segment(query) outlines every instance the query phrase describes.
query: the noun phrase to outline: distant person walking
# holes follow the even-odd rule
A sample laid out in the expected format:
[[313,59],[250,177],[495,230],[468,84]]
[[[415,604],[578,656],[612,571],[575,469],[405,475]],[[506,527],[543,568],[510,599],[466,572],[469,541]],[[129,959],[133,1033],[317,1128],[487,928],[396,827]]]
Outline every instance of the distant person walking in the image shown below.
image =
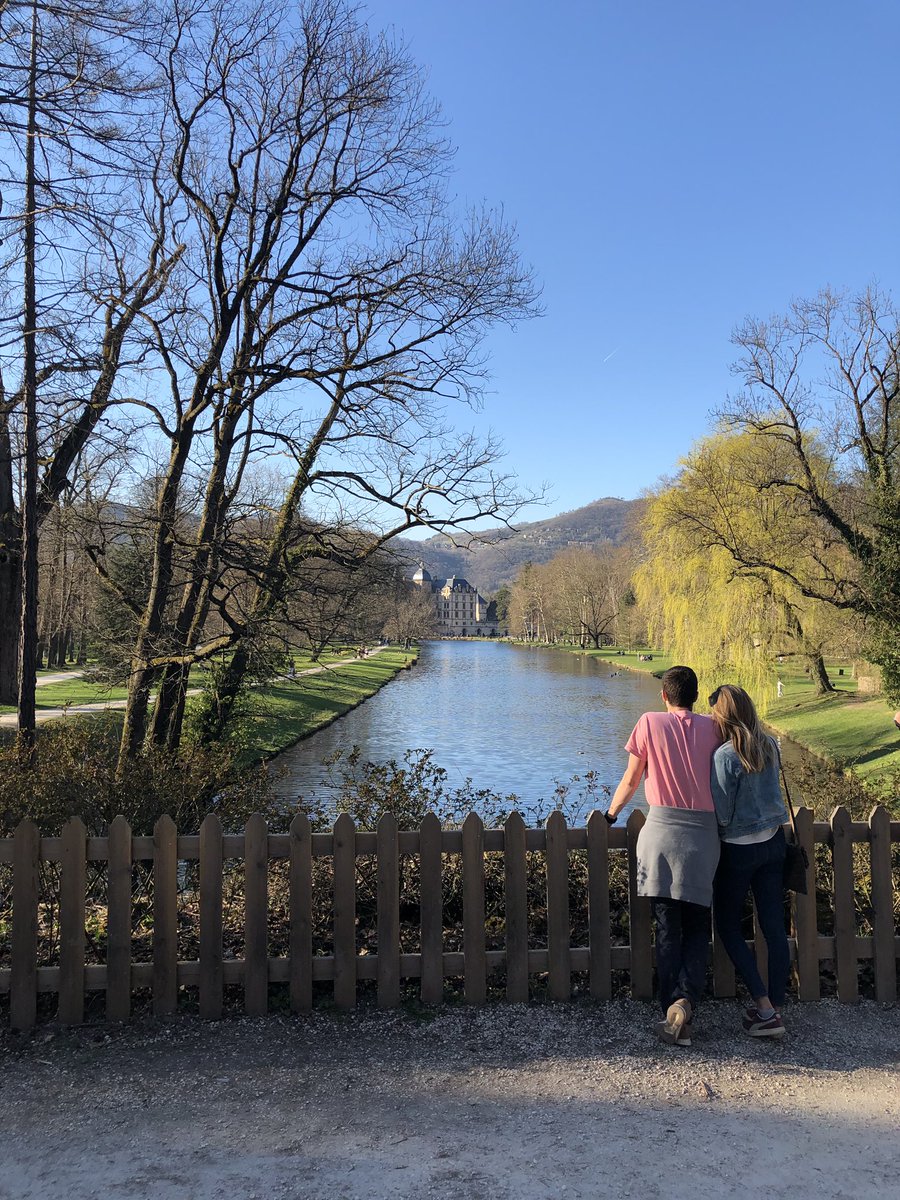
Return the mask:
[[663,674],[661,695],[666,711],[643,713],[625,746],[630,760],[606,815],[611,824],[632,798],[642,778],[646,775],[645,792],[650,811],[637,843],[637,894],[651,898],[655,922],[658,997],[665,1019],[657,1024],[656,1032],[666,1043],[690,1046],[692,1020],[705,988],[713,881],[719,855],[719,837],[710,786],[710,771],[713,754],[722,741],[717,724],[709,717],[691,712],[698,695],[697,676],[690,667],[676,665]]
[[[711,787],[723,848],[715,881],[715,920],[722,943],[753,999],[753,1007],[744,1012],[743,1029],[753,1037],[781,1037],[785,1031],[781,1015],[788,977],[790,958],[784,918],[784,863],[786,847],[783,824],[788,818],[779,781],[780,760],[777,744],[761,727],[752,699],[741,687],[724,684],[710,695],[711,712],[725,742],[714,754]],[[751,890],[768,952],[768,988],[762,981],[753,952],[748,948],[742,927],[744,905]]]

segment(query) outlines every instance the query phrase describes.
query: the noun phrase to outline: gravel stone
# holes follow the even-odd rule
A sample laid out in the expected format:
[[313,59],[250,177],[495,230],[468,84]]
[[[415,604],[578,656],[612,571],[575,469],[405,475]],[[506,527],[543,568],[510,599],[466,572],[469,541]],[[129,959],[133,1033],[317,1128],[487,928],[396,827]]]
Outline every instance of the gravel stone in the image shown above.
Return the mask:
[[738,1004],[720,1001],[703,1005],[691,1049],[664,1046],[651,1033],[657,1012],[648,1004],[620,1001],[604,1004],[448,1007],[431,1014],[362,1010],[348,1016],[328,1012],[204,1023],[192,1017],[72,1030],[42,1029],[27,1038],[0,1033],[0,1200],[43,1200],[47,1197],[164,1200],[208,1200],[255,1196],[269,1200],[541,1200],[639,1195],[647,1200],[709,1200],[757,1195],[794,1200],[897,1197],[896,1150],[900,1120],[900,1008],[867,1002],[851,1007],[828,1000],[787,1009],[788,1035],[778,1043],[742,1035]]

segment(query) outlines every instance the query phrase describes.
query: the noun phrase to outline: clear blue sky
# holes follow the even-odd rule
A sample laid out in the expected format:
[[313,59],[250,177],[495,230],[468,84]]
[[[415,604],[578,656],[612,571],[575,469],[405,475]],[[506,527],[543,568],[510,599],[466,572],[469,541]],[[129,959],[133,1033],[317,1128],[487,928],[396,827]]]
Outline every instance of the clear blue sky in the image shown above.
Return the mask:
[[896,51],[900,41],[899,0],[682,0],[557,0],[369,0],[365,7],[373,26],[393,28],[425,68],[458,150],[455,189],[460,201],[499,204],[518,225],[522,253],[543,283],[544,318],[491,338],[492,391],[475,425],[502,433],[511,466],[526,484],[550,483],[552,504],[524,515],[534,520],[608,495],[632,498],[666,472],[710,426],[710,412],[732,386],[730,331],[742,317],[781,311],[794,296],[812,294],[825,285],[854,290],[874,280],[896,293],[899,269],[900,159]]

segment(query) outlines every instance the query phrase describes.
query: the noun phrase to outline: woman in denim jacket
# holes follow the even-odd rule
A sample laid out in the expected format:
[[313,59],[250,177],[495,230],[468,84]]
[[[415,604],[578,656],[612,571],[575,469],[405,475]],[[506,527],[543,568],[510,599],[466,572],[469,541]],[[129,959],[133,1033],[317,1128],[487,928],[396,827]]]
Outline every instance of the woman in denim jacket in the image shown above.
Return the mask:
[[[751,698],[741,687],[725,684],[710,695],[711,715],[718,725],[725,743],[714,753],[711,776],[711,790],[719,826],[721,854],[714,887],[714,911],[717,930],[731,960],[752,996],[755,1005],[744,1013],[743,1029],[753,1037],[779,1037],[785,1034],[781,1016],[789,969],[789,948],[785,929],[783,871],[786,845],[782,825],[788,819],[779,782],[779,755],[776,743],[763,730]],[[742,929],[743,906],[749,891],[753,891],[758,917],[768,947],[768,990],[761,979],[754,953],[748,948]]]

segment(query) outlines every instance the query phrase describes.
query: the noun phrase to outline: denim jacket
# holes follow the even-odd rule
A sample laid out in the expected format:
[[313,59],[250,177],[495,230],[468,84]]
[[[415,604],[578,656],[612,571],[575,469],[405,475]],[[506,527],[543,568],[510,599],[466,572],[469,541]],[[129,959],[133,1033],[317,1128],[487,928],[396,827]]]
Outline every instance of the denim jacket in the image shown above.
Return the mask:
[[721,837],[738,837],[762,832],[766,829],[786,822],[788,817],[779,782],[779,753],[773,740],[774,756],[762,772],[747,772],[730,740],[719,747],[714,754],[711,773],[711,790]]

